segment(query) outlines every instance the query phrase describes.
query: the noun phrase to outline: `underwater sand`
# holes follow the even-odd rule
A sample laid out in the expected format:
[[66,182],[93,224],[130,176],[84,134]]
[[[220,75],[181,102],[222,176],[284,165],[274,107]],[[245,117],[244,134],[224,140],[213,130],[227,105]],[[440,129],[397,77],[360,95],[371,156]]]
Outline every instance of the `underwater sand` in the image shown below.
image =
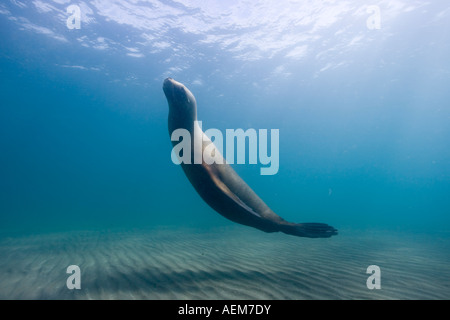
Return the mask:
[[[341,230],[339,235],[330,239],[312,239],[298,238],[281,234],[266,234],[246,227],[236,226],[205,231],[201,230],[169,228],[129,231],[83,231],[26,236],[4,237],[0,238],[0,299],[450,299],[450,242],[448,237],[438,237],[381,231],[364,231]],[[69,290],[66,286],[67,275],[66,268],[70,265],[78,265],[81,270],[81,290]],[[381,289],[369,290],[366,285],[368,265],[374,265],[381,267]]]

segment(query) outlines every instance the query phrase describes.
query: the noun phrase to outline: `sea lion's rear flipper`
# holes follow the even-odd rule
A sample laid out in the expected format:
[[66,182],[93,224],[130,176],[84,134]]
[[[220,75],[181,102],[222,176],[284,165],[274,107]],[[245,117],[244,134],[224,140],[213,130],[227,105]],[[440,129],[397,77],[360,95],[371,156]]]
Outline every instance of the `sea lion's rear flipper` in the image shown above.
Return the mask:
[[286,224],[280,224],[280,231],[284,233],[292,235],[301,237],[316,238],[327,238],[337,234],[337,230],[333,227],[323,223],[301,223],[297,224],[291,223]]

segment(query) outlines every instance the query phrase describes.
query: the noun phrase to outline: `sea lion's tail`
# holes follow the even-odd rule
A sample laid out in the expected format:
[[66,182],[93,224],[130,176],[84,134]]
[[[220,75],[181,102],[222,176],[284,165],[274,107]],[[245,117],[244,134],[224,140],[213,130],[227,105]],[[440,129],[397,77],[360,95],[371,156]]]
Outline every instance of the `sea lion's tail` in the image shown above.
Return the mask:
[[315,238],[328,238],[334,235],[338,234],[337,230],[333,227],[323,223],[301,223],[297,224],[291,223],[287,223],[289,224],[284,224],[280,225],[280,231],[286,234],[302,237]]

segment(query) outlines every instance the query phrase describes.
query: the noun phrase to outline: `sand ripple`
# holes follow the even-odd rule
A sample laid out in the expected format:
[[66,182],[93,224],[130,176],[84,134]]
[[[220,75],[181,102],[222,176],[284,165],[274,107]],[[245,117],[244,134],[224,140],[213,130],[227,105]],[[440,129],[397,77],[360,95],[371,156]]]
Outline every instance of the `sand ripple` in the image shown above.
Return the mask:
[[[384,232],[356,232],[349,230],[342,230],[339,236],[328,239],[304,239],[278,234],[266,234],[243,227],[232,227],[205,231],[167,228],[133,231],[85,231],[6,238],[0,239],[0,299],[450,299],[450,258],[449,241],[445,238],[438,241],[429,236],[401,235]],[[369,290],[366,286],[366,268],[373,264],[381,266],[381,290]],[[69,290],[66,286],[66,267],[75,264],[81,268],[81,290]]]

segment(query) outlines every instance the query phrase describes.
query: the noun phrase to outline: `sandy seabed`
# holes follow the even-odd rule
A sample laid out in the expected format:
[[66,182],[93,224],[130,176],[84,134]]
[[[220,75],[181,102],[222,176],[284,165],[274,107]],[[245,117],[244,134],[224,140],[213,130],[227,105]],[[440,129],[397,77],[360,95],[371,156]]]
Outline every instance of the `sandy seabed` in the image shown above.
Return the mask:
[[[327,239],[313,239],[299,238],[282,234],[266,234],[244,226],[203,230],[167,228],[126,231],[76,231],[0,238],[0,299],[290,299],[450,299],[450,237],[401,233],[382,231],[362,231],[342,230],[338,236]],[[81,272],[81,290],[68,289],[65,282],[70,275],[66,271],[69,265],[78,265]],[[365,272],[370,265],[380,266],[381,289],[368,290],[366,283],[369,275]]]

